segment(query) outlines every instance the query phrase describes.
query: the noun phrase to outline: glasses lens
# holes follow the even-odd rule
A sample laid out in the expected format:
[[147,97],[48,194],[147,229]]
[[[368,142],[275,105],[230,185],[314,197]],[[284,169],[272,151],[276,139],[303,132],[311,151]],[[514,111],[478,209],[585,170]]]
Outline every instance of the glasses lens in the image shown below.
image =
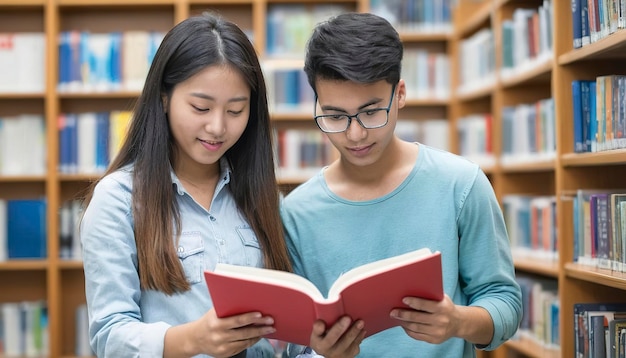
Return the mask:
[[372,110],[360,112],[358,117],[362,123],[365,128],[376,128],[381,127],[385,125],[387,121],[387,110],[384,108],[378,108]]
[[316,117],[317,123],[321,130],[328,132],[341,132],[347,129],[348,121],[348,117],[344,115],[324,115]]

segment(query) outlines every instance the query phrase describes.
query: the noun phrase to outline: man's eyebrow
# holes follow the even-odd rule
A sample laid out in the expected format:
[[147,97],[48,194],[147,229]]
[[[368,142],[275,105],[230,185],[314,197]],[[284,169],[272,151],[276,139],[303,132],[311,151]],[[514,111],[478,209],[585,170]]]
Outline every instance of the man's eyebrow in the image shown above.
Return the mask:
[[[377,99],[375,98],[364,104],[357,108],[359,112],[367,107],[380,103],[384,99]],[[325,111],[334,111],[348,113],[345,109],[338,107],[328,105],[326,106],[321,106],[321,109]]]
[[[190,94],[192,95],[191,96],[203,99],[210,100],[215,100],[215,98],[214,97],[203,93],[194,92]],[[241,96],[239,97],[235,97],[228,100],[228,102],[237,102],[248,101],[250,97],[245,96]]]

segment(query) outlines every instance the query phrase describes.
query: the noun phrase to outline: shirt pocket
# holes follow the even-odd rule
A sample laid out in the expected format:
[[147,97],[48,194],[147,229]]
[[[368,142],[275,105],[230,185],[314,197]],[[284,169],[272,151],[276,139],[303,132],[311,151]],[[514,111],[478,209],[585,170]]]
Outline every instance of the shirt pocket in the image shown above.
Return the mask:
[[244,252],[245,256],[246,264],[250,266],[260,266],[260,263],[262,263],[262,257],[259,243],[253,230],[249,227],[237,227],[236,230],[244,248]]
[[183,232],[181,235],[177,249],[177,253],[183,267],[186,277],[190,284],[198,283],[202,281],[204,254],[205,249],[203,240],[199,232]]

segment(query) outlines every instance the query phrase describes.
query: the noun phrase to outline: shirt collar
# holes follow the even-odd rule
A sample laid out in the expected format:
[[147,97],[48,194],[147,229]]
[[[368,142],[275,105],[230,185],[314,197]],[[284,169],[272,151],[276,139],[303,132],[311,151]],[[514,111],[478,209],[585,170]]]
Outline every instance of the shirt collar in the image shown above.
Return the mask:
[[[232,170],[228,161],[225,157],[221,157],[219,161],[220,167],[220,179],[217,184],[215,194],[219,193],[229,182],[232,174]],[[170,168],[170,171],[172,182],[176,190],[179,195],[183,195],[187,193],[179,179],[172,168]]]

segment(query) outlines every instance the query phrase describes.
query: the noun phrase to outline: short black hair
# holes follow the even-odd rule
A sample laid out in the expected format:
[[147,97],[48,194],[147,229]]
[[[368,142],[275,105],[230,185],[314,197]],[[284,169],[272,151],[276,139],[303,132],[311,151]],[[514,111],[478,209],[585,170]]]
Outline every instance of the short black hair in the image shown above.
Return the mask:
[[304,69],[311,87],[316,90],[315,83],[316,79],[339,80],[353,81],[359,83],[371,83],[384,80],[391,84],[397,84],[400,78],[403,53],[403,46],[398,33],[388,21],[380,16],[369,13],[348,12],[333,17],[317,25],[308,41]]

